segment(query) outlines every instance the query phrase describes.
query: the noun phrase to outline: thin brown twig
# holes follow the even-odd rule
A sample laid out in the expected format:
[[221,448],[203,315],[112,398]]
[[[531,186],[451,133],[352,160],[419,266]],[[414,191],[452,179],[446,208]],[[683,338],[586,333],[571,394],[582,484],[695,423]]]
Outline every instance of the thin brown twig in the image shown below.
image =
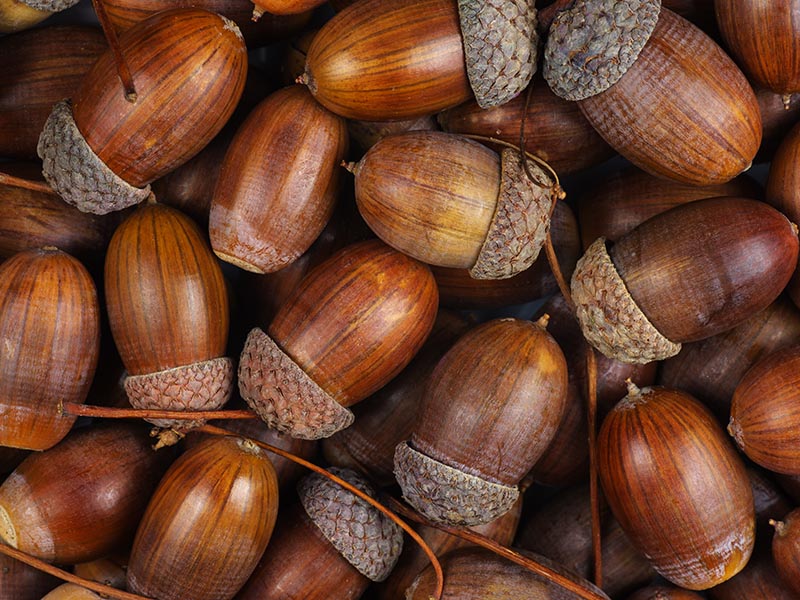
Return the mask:
[[[404,530],[422,549],[432,564],[436,575],[437,585],[433,600],[440,600],[444,590],[444,577],[441,565],[436,555],[416,531],[380,502],[352,485],[321,467],[284,450],[263,442],[250,438],[253,443],[269,451],[303,466],[331,480],[365,501],[380,511]],[[212,425],[204,425],[194,430],[215,435],[232,435],[242,437],[238,434]]]
[[99,22],[102,28],[108,44],[113,54],[116,67],[118,74],[123,86],[126,100],[132,103],[136,103],[138,96],[134,84],[133,78],[127,63],[123,55],[117,34],[112,22],[108,16],[104,5],[103,0],[92,0],[92,4]]
[[113,598],[117,600],[151,600],[150,598],[121,590],[96,582],[80,577],[49,564],[26,553],[13,548],[0,542],[0,554],[4,554],[8,556],[64,581],[78,585],[109,598]]
[[587,409],[589,456],[589,464],[592,542],[592,547],[594,563],[594,583],[601,588],[603,584],[602,547],[601,533],[602,529],[600,505],[600,492],[598,484],[596,445],[597,421],[597,369],[596,356],[593,348],[586,342]]
[[234,420],[253,419],[259,417],[251,410],[205,411],[178,411],[147,409],[129,409],[97,406],[71,403],[61,404],[61,413],[76,416],[107,418],[133,418],[156,419],[191,420],[205,420],[209,419],[222,420]]
[[43,181],[39,181],[31,180],[2,172],[0,172],[0,184],[2,184],[23,189],[50,194],[56,194],[52,187],[47,183]]

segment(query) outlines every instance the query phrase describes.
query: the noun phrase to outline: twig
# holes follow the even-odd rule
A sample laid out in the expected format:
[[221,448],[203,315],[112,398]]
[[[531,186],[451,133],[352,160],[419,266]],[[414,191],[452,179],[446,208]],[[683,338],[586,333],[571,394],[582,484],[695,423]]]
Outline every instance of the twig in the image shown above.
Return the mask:
[[587,410],[590,480],[590,496],[592,524],[592,546],[594,562],[594,583],[601,588],[603,584],[602,553],[602,540],[601,535],[602,529],[600,505],[600,493],[598,482],[596,447],[597,395],[597,373],[596,356],[592,347],[586,342],[587,400]]
[[123,55],[117,34],[111,21],[106,12],[103,0],[92,0],[92,4],[105,36],[108,44],[113,54],[116,67],[118,74],[123,86],[126,100],[132,103],[136,103],[138,96],[134,84],[132,75]]
[[71,403],[61,404],[61,413],[67,415],[106,418],[115,418],[119,419],[128,418],[159,419],[188,420],[206,420],[210,419],[219,420],[238,420],[259,418],[256,414],[249,410],[209,411],[179,411],[148,409],[129,409],[97,406]]

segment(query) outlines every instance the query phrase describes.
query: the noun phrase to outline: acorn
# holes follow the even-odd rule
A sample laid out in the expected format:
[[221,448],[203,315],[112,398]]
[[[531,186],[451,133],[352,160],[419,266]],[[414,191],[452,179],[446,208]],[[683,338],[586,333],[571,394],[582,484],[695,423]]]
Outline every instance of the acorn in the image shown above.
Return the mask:
[[0,597],[10,600],[39,600],[47,593],[61,584],[61,580],[29,565],[4,554],[0,554],[0,593]]
[[66,583],[53,590],[40,600],[102,600],[103,597],[92,591],[79,585],[71,583]]
[[3,415],[3,425],[0,429],[0,445],[33,450],[44,450],[53,446],[68,433],[76,418],[62,413],[58,406],[65,402],[82,403],[88,393],[98,361],[100,326],[99,308],[95,284],[84,266],[75,258],[53,247],[22,251],[0,264],[0,346],[5,349],[0,365],[0,411]]
[[372,121],[399,120],[429,115],[464,102],[474,96],[483,108],[499,105],[511,99],[527,86],[536,68],[537,49],[536,14],[533,0],[488,1],[460,0],[457,4],[448,0],[360,0],[337,13],[319,30],[310,47],[302,80],[320,103],[333,112],[349,119]]
[[772,91],[756,86],[755,91],[760,110],[763,130],[763,140],[754,162],[767,162],[772,160],[776,151],[786,134],[800,119],[800,94],[791,94],[788,106],[784,105],[784,98]]
[[365,121],[347,120],[349,136],[354,147],[360,154],[364,154],[376,143],[381,139],[389,135],[411,131],[439,131],[439,127],[433,116],[427,115],[419,118],[397,121]]
[[772,545],[772,555],[775,567],[784,584],[796,594],[800,594],[800,537],[798,533],[797,523],[800,519],[800,509],[795,509],[783,519],[772,523],[775,530]]
[[583,113],[604,139],[624,157],[651,174],[695,185],[705,185],[728,181],[749,167],[760,145],[762,133],[759,110],[753,90],[740,70],[715,42],[698,28],[661,5],[661,0],[577,0],[571,9],[558,12],[550,28],[545,50],[544,76],[554,93],[563,98],[578,102]]
[[785,98],[784,103],[788,107],[792,93],[800,92],[800,57],[796,52],[796,40],[800,32],[800,26],[796,21],[800,3],[796,0],[781,2],[761,2],[750,0],[715,0],[714,5],[719,30],[726,45],[748,76],[759,85],[780,94]]
[[33,27],[54,14],[76,5],[81,0],[0,0],[0,34],[19,31]]
[[252,20],[256,21],[262,18],[265,13],[276,15],[288,15],[301,13],[311,11],[326,2],[326,0],[253,0],[254,5]]
[[34,159],[39,135],[54,104],[74,93],[95,61],[108,47],[101,30],[95,27],[62,25],[37,28],[0,38],[0,64],[4,64],[4,74],[0,99],[0,156],[9,158]]
[[473,329],[460,338],[438,363],[429,379],[417,423],[409,440],[397,445],[394,458],[394,472],[406,500],[418,511],[434,522],[471,526],[491,521],[509,510],[519,495],[518,485],[551,442],[564,412],[567,390],[567,366],[561,349],[545,329],[546,317],[535,323],[516,319],[494,319]]
[[556,199],[555,180],[532,161],[526,161],[533,177],[528,176],[518,150],[504,149],[500,155],[479,143],[461,136],[437,132],[408,132],[387,137],[375,144],[352,170],[355,176],[355,194],[360,213],[372,230],[389,245],[426,263],[446,267],[470,269],[470,275],[477,279],[498,279],[510,277],[530,267],[537,257],[546,237],[553,204]]
[[100,583],[118,589],[125,589],[126,581],[126,573],[128,562],[128,557],[126,552],[121,553],[119,552],[108,556],[91,561],[77,564],[73,566],[73,571],[75,575],[87,580]]
[[163,600],[229,600],[236,594],[253,572],[270,539],[276,521],[278,504],[278,485],[274,469],[266,453],[251,441],[232,436],[216,436],[188,450],[176,460],[161,480],[136,531],[127,571],[127,588],[134,593]]
[[800,434],[800,393],[797,388],[800,383],[800,348],[796,344],[785,348],[760,359],[746,373],[736,388],[731,404],[730,422],[727,428],[741,450],[753,461],[771,471],[791,475],[800,475],[800,449],[795,442]]
[[[401,528],[370,504],[322,475],[314,473],[304,478],[298,484],[299,502],[295,502],[281,518],[272,540],[259,565],[237,599],[250,600],[265,598],[302,598],[306,600],[330,600],[360,597],[371,581],[382,581],[390,574],[404,546]],[[372,497],[376,495],[375,489],[362,477],[346,469],[330,468],[330,472]]]
[[[233,383],[234,369],[232,359],[222,356],[226,348],[229,326],[228,296],[220,267],[198,227],[187,217],[175,209],[163,205],[148,203],[138,208],[115,232],[108,247],[105,265],[105,292],[109,321],[114,341],[129,375],[123,383],[131,405],[136,408],[153,408],[165,410],[215,410],[228,401]],[[200,423],[195,421],[152,420],[158,427],[171,427],[180,434]]]
[[759,549],[753,555],[744,569],[737,575],[725,582],[709,590],[709,597],[713,600],[796,600],[798,595],[782,581],[775,567],[769,552],[764,552]]
[[4,543],[48,562],[70,564],[89,561],[103,557],[119,547],[129,543],[150,498],[171,457],[171,453],[154,453],[150,447],[146,429],[138,425],[116,423],[77,429],[56,446],[44,452],[30,455],[0,486],[0,537]]
[[354,416],[348,407],[374,393],[401,371],[418,351],[431,331],[437,310],[438,295],[432,275],[425,265],[394,250],[376,239],[347,246],[312,270],[283,304],[266,332],[257,327],[248,334],[239,363],[239,392],[253,410],[271,427],[303,439],[317,439],[326,437],[352,424]]
[[245,270],[260,273],[277,271],[300,257],[319,235],[330,218],[338,196],[341,173],[340,165],[349,146],[345,121],[319,105],[304,86],[291,86],[277,91],[257,106],[240,127],[225,156],[212,200],[209,218],[209,231],[212,247],[219,258]]
[[139,23],[119,37],[120,48],[131,73],[136,94],[135,98],[121,85],[112,51],[108,50],[96,62],[71,100],[56,104],[40,136],[38,150],[46,179],[64,200],[84,211],[102,214],[141,202],[150,195],[149,184],[193,157],[219,132],[231,115],[241,95],[246,77],[247,61],[246,47],[237,26],[225,17],[199,9],[175,9],[161,12]]
[[703,600],[703,596],[695,592],[674,586],[668,585],[652,585],[640,589],[626,599],[628,600]]
[[748,464],[747,471],[753,493],[756,522],[757,544],[763,536],[763,532],[768,530],[771,538],[772,529],[768,526],[770,521],[781,519],[791,511],[794,505],[790,499],[771,478],[774,474],[768,475],[766,471],[754,465]]
[[646,362],[667,358],[678,353],[682,343],[700,340],[733,328],[774,301],[787,284],[797,263],[798,249],[797,227],[782,214],[764,203],[742,198],[712,198],[684,204],[649,219],[609,246],[602,236],[594,242],[579,261],[572,278],[571,289],[582,331],[590,343],[605,355],[626,362]]
[[648,557],[657,572],[672,583],[691,590],[707,589],[732,577],[744,567],[752,552],[755,535],[755,517],[752,491],[744,465],[711,413],[695,399],[682,391],[656,387],[639,389],[631,383],[629,393],[604,420],[598,436],[598,470],[603,490],[613,514],[638,550]]

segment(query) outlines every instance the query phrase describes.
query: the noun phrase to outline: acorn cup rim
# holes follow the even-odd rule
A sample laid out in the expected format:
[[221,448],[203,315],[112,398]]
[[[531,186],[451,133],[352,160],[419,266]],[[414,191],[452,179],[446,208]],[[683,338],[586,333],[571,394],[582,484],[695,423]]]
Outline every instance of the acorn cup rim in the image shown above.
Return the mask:
[[60,12],[77,4],[81,1],[79,0],[17,0],[20,2],[36,10],[53,13]]

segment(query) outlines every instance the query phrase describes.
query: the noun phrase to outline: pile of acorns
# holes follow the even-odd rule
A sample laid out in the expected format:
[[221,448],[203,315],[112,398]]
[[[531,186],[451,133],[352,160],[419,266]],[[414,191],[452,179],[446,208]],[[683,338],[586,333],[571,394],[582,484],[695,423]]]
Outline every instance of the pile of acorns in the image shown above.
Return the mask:
[[[800,598],[800,439],[800,275],[796,275],[800,213],[800,15],[800,0],[555,0],[537,7],[534,0],[254,0],[96,0],[92,3],[102,27],[65,24],[92,4],[75,0],[0,0],[0,383],[0,600],[150,598],[155,600],[408,599],[776,600]],[[442,563],[445,586],[419,546],[367,496],[405,514]],[[267,445],[328,468],[311,474]],[[78,576],[62,586],[38,560]]]

